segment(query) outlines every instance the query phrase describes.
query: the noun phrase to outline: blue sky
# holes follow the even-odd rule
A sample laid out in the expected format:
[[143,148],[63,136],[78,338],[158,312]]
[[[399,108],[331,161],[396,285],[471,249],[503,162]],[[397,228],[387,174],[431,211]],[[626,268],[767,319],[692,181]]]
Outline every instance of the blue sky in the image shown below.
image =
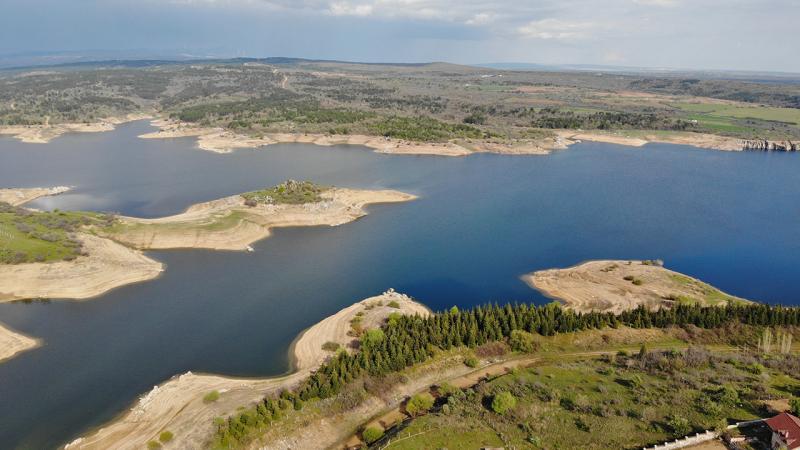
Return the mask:
[[0,0],[0,54],[33,52],[98,50],[206,56],[285,56],[370,61],[447,61],[459,63],[526,62],[549,64],[600,64],[651,67],[788,71],[800,72],[800,0],[358,0]]

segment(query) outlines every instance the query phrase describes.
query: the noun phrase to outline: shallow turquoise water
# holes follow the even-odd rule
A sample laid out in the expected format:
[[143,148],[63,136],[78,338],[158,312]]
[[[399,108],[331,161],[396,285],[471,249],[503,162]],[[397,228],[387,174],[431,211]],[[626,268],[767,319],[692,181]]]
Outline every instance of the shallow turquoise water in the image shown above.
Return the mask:
[[799,304],[800,156],[791,154],[729,153],[666,145],[650,145],[640,149],[602,144],[582,144],[549,156],[476,155],[465,158],[380,155],[351,145],[328,148],[299,144],[274,146],[222,155],[196,150],[192,139],[142,140],[135,137],[150,128],[140,121],[109,133],[67,135],[46,145],[22,144],[7,138],[0,139],[0,187],[71,185],[77,188],[65,195],[39,200],[34,207],[102,210],[149,217],[177,213],[191,204],[270,185],[292,178],[348,187],[397,189],[421,195],[419,201],[370,207],[371,215],[345,226],[277,230],[274,236],[255,245],[257,252],[170,251],[150,253],[167,264],[167,272],[155,281],[124,287],[89,302],[59,301],[0,305],[0,321],[45,341],[46,345],[0,365],[0,441],[3,448],[45,448],[58,446],[119,413],[141,394],[168,377],[190,370],[238,375],[273,375],[288,370],[287,347],[298,332],[349,304],[392,287],[413,296],[435,309],[497,301],[547,301],[518,279],[526,272],[599,258],[664,259],[668,267],[696,276],[736,295],[774,303]]

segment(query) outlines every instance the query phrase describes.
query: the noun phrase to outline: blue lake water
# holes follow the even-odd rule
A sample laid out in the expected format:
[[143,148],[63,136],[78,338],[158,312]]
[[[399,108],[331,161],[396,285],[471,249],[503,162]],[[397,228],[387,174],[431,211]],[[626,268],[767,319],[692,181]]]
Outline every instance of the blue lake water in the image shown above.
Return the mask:
[[135,137],[151,129],[147,122],[135,122],[108,133],[66,135],[46,145],[23,144],[8,138],[0,138],[0,187],[76,186],[70,193],[33,202],[39,208],[88,209],[151,217],[177,213],[191,204],[266,186],[291,178],[347,187],[397,189],[418,194],[421,199],[403,204],[372,206],[368,217],[340,227],[278,229],[272,237],[256,244],[254,253],[191,250],[150,252],[168,267],[163,276],[152,281],[121,288],[93,300],[0,304],[0,321],[45,341],[45,345],[0,365],[0,448],[48,448],[57,446],[114,417],[155,384],[187,370],[245,376],[275,375],[288,371],[287,347],[298,332],[341,308],[392,287],[417,298],[434,309],[499,301],[546,302],[519,280],[519,275],[539,269],[572,265],[587,259],[665,259],[667,267],[698,277],[735,295],[773,303],[800,304],[800,156],[776,153],[731,153],[655,144],[640,148],[584,143],[549,156],[507,156],[479,154],[464,158],[380,155],[356,146],[279,145],[222,155],[196,150],[193,139],[143,140]]

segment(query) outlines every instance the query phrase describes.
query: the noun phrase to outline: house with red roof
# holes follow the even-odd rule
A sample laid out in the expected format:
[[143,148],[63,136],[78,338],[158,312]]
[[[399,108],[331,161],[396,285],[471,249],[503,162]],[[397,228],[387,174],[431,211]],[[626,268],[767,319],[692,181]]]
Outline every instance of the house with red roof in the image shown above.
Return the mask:
[[800,449],[800,418],[794,416],[785,412],[764,421],[772,431],[771,449],[785,449],[789,450]]

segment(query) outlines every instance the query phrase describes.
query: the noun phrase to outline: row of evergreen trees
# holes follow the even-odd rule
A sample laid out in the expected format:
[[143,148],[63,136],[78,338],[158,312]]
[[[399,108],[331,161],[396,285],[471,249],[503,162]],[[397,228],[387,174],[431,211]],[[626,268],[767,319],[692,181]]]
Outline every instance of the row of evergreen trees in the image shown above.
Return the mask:
[[758,326],[800,325],[800,309],[760,304],[729,305],[724,307],[707,307],[683,304],[670,308],[651,311],[643,307],[617,314],[609,313],[576,313],[554,303],[543,306],[516,304],[478,306],[464,311],[455,308],[426,317],[414,316],[395,317],[384,326],[382,331],[362,340],[360,352],[354,353],[340,352],[301,384],[295,392],[283,394],[283,403],[267,398],[253,410],[229,418],[218,426],[217,442],[224,448],[247,437],[250,430],[268,423],[279,415],[274,405],[286,407],[292,402],[297,410],[302,407],[302,401],[314,398],[326,398],[336,395],[348,383],[364,375],[379,376],[398,371],[429,358],[435,350],[464,346],[471,348],[510,337],[513,330],[520,330],[545,336],[591,329],[625,326],[636,328],[664,328],[672,326],[692,325],[702,328],[717,328],[731,321]]
[[789,308],[762,304],[732,305],[721,307],[708,307],[680,304],[673,308],[651,311],[643,307],[617,314],[593,312],[584,314],[565,309],[554,303],[546,306],[533,306],[525,304],[487,305],[461,311],[454,309],[427,317],[405,316],[384,326],[384,339],[363,346],[360,352],[353,354],[343,352],[324,365],[301,386],[298,392],[302,399],[324,398],[337,394],[343,385],[365,373],[373,376],[387,374],[424,361],[431,356],[435,348],[444,349],[460,346],[474,347],[490,342],[508,338],[513,330],[521,330],[546,336],[590,329],[625,326],[636,328],[663,328],[675,325],[692,325],[702,328],[715,328],[731,321],[760,326],[800,325],[800,308]]

